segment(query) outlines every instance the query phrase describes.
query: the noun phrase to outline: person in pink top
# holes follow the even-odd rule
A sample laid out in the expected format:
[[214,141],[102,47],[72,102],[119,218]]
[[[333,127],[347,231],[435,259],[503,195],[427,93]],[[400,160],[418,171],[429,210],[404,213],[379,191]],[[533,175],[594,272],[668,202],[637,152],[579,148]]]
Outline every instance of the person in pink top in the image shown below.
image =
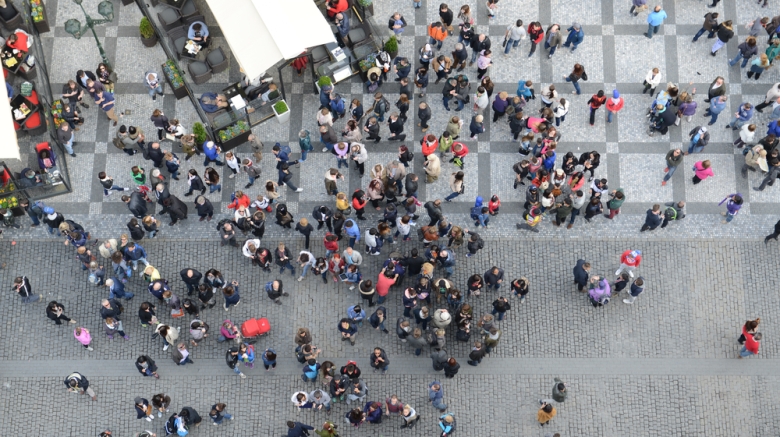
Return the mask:
[[547,120],[543,118],[532,117],[528,117],[527,122],[527,127],[531,129],[534,133],[538,133],[540,132],[539,127],[541,124],[546,123]]
[[83,345],[83,347],[89,351],[93,351],[93,349],[90,345],[91,341],[91,334],[86,328],[78,327],[74,331],[74,335],[77,340]]
[[706,178],[714,176],[714,174],[711,168],[711,164],[710,160],[703,160],[695,163],[693,169],[695,173],[692,179],[694,184],[698,184]]
[[619,268],[615,273],[616,276],[620,276],[620,275],[625,269],[631,278],[635,277],[634,276],[633,272],[640,264],[642,259],[640,250],[626,250],[621,256],[620,260],[621,264]]
[[607,114],[607,122],[611,123],[614,114],[615,116],[619,111],[623,109],[624,105],[624,99],[621,97],[619,91],[615,89],[613,92],[613,97],[607,100],[606,104]]

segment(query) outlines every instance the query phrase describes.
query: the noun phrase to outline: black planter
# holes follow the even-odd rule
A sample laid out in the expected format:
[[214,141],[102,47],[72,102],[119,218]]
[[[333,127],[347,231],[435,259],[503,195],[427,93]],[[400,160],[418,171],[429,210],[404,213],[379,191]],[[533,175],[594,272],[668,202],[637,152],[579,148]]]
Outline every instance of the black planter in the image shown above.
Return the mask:
[[135,3],[135,0],[122,0],[122,4],[126,6],[131,4]]
[[[221,144],[222,151],[227,151],[235,148],[249,141],[249,137],[253,131],[249,130]],[[218,133],[214,137],[219,138]]]
[[153,34],[152,37],[148,38],[143,38],[145,37],[141,36],[142,43],[147,47],[153,47],[157,44],[158,40],[157,34]]
[[173,93],[177,100],[184,98],[188,96],[188,91],[185,85],[183,85],[177,88],[174,87],[164,70],[164,63],[161,67],[162,74],[165,78],[166,83],[170,86],[173,91]]
[[38,22],[32,22],[39,33],[45,33],[50,31],[50,27],[49,25],[47,16],[45,6],[42,7],[43,16],[43,20]]

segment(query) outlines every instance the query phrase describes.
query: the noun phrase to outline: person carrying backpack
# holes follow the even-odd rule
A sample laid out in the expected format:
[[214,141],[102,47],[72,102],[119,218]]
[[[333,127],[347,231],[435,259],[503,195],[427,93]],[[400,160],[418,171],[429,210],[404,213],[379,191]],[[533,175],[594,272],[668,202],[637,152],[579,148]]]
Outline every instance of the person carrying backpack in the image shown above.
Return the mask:
[[389,103],[380,91],[374,94],[374,104],[371,109],[371,110],[376,118],[378,122],[384,122],[384,118],[385,114],[390,107]]
[[664,218],[662,223],[661,228],[665,228],[670,221],[679,220],[683,219],[685,216],[685,204],[684,200],[679,202],[671,202],[665,203],[666,208],[664,212]]

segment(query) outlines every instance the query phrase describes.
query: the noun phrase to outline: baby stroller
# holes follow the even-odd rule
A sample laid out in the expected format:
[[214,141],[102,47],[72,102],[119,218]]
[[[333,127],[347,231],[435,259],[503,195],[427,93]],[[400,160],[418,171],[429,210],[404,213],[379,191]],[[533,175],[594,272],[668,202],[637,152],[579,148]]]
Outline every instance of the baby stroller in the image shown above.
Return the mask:
[[271,328],[269,320],[265,317],[258,319],[252,318],[244,322],[241,326],[241,333],[247,344],[255,344],[258,338],[269,333]]

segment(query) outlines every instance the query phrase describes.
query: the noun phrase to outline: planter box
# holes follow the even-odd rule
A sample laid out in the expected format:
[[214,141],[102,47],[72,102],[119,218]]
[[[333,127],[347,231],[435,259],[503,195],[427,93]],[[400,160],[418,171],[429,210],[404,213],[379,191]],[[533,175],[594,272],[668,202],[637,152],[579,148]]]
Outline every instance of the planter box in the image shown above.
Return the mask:
[[46,12],[45,6],[42,5],[43,19],[42,21],[37,22],[33,21],[33,24],[39,33],[45,33],[50,31],[50,27],[48,22],[48,18]]
[[289,105],[285,100],[280,100],[278,101],[284,102],[287,106],[287,111],[281,114],[277,113],[275,106],[272,106],[272,108],[277,120],[280,124],[284,123],[289,122],[291,113]]
[[177,100],[184,98],[188,96],[188,91],[184,82],[182,86],[178,88],[174,88],[164,69],[162,64],[161,66],[161,73],[165,78],[166,83],[170,86],[173,91],[173,93]]
[[[249,141],[249,137],[253,131],[249,130],[221,144],[221,148],[224,152],[235,148]],[[214,136],[219,139],[218,133]]]

